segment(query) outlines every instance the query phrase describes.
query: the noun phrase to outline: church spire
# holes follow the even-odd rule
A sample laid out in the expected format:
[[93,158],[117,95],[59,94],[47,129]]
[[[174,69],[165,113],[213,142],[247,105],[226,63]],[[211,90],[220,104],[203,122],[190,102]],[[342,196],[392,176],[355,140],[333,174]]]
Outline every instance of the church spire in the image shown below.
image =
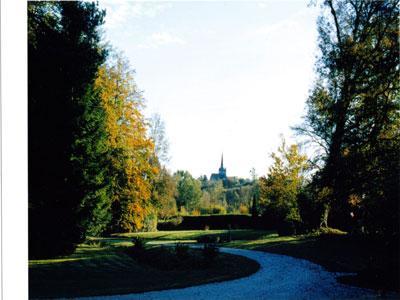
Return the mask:
[[223,168],[223,154],[222,152],[221,159],[221,168]]

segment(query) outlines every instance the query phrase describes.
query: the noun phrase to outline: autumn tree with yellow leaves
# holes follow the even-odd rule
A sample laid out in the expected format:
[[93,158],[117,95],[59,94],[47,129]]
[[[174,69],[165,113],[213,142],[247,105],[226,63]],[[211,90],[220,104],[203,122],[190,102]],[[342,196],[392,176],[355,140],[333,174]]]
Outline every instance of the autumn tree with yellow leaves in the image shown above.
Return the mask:
[[112,219],[110,227],[111,231],[136,231],[142,228],[146,216],[152,209],[151,196],[152,182],[159,169],[153,162],[156,158],[152,141],[147,136],[147,126],[142,112],[144,105],[144,100],[134,80],[134,72],[130,67],[128,61],[119,54],[114,54],[111,60],[100,68],[95,83],[95,88],[100,92],[101,103],[106,115],[106,129],[108,136],[106,145],[109,149],[109,164],[111,183],[110,201],[112,202]]
[[282,137],[282,143],[277,153],[271,153],[273,163],[269,169],[267,176],[261,177],[259,182],[260,186],[260,207],[264,217],[274,224],[271,225],[281,227],[289,226],[293,227],[297,223],[301,221],[297,199],[305,180],[305,172],[308,168],[307,157],[300,153],[298,146],[294,144],[288,146]]

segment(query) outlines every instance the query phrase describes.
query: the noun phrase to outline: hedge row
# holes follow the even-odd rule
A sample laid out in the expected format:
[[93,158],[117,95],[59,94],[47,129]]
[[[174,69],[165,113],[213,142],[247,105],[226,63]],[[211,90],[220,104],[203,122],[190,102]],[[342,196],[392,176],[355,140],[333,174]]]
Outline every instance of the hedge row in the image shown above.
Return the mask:
[[249,215],[231,215],[218,215],[196,216],[179,216],[164,222],[159,222],[157,228],[159,230],[193,230],[216,229],[247,229],[259,227],[261,222],[260,218],[258,217],[255,218]]

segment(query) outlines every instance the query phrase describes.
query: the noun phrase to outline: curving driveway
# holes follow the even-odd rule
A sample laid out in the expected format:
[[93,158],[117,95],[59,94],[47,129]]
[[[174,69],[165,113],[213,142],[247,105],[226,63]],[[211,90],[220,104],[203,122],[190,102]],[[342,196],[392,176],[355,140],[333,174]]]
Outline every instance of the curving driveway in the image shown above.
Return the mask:
[[379,298],[375,291],[348,286],[338,283],[335,278],[342,274],[328,272],[320,266],[309,261],[282,255],[273,254],[257,251],[227,248],[219,248],[223,252],[245,256],[258,262],[261,266],[259,271],[247,277],[229,281],[208,284],[179,289],[175,289],[134,294],[94,297],[88,297],[76,298],[81,300],[98,299],[110,300],[115,299],[208,299],[346,299],[350,298],[363,299]]

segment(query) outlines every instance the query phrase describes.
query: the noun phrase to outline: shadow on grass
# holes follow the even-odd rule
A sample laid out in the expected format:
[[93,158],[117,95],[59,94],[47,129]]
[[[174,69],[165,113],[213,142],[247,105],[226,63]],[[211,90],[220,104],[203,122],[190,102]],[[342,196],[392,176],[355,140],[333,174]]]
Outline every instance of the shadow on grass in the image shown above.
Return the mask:
[[400,292],[400,267],[398,245],[394,244],[386,245],[381,241],[375,241],[364,239],[356,238],[349,235],[326,235],[317,237],[313,236],[273,237],[252,241],[234,241],[226,246],[243,248],[285,255],[308,260],[323,266],[329,271],[334,272],[343,272],[356,273],[356,275],[339,277],[340,282],[366,288],[370,288],[385,291],[395,291]]
[[[29,294],[31,298],[74,297],[133,293],[190,286],[232,279],[249,275],[257,271],[259,267],[258,263],[243,257],[229,254],[221,254],[218,260],[207,268],[190,268],[167,270],[161,270],[153,266],[137,262],[126,253],[127,245],[132,245],[129,238],[102,238],[96,239],[92,238],[90,244],[81,244],[74,254],[70,256],[47,260],[37,260],[29,262]],[[149,246],[152,248],[157,246]]]

